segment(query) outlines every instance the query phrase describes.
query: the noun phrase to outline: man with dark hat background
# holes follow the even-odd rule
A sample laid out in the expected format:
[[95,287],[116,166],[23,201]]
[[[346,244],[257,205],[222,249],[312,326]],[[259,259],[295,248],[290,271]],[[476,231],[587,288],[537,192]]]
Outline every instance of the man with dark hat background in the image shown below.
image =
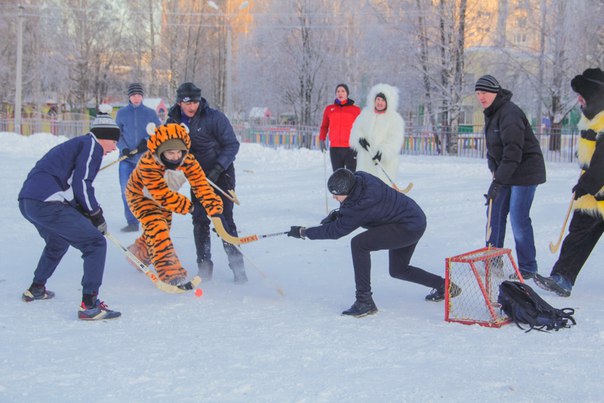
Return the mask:
[[118,111],[116,117],[116,122],[121,130],[121,136],[117,145],[121,156],[126,158],[119,162],[119,178],[126,222],[126,226],[120,230],[124,232],[135,232],[139,230],[139,223],[132,213],[126,201],[125,190],[128,180],[142,154],[147,150],[147,141],[149,137],[146,128],[149,123],[153,123],[158,127],[161,123],[156,112],[143,104],[144,93],[142,84],[137,82],[129,84],[127,92],[129,103]]
[[577,148],[578,160],[582,173],[578,181],[572,189],[574,196],[574,211],[569,228],[569,232],[563,241],[559,257],[553,268],[549,277],[536,275],[534,281],[540,287],[564,297],[569,297],[578,275],[604,231],[604,72],[599,68],[591,68],[572,78],[571,87],[577,94],[582,113],[578,127],[581,132]]
[[[191,82],[185,82],[178,87],[175,105],[170,109],[166,123],[185,123],[189,128],[189,134],[191,141],[190,151],[195,157],[210,180],[224,191],[235,189],[235,172],[234,161],[238,152],[240,144],[228,119],[223,113],[210,107],[206,99],[201,96],[201,89]],[[194,207],[192,214],[199,275],[205,281],[209,281],[213,274],[213,263],[211,253],[210,222],[200,202],[192,192],[191,197]],[[240,284],[248,281],[241,252],[233,245],[223,241],[223,246],[227,255],[229,267],[233,271],[235,284]],[[223,203],[223,223],[227,233],[237,237],[237,230],[233,216],[234,202],[218,191]]]
[[107,227],[101,207],[95,197],[95,190],[92,184],[100,168],[102,157],[116,149],[116,144],[120,136],[120,129],[108,114],[111,110],[110,105],[101,105],[97,116],[88,134],[70,139],[54,147],[43,156],[29,173],[18,196],[20,210],[24,217],[34,225],[45,243],[31,286],[21,296],[25,302],[50,299],[54,297],[54,293],[46,289],[46,282],[52,275],[70,246],[81,251],[83,260],[82,301],[78,314],[79,319],[86,320],[112,319],[120,316],[119,312],[112,311],[97,297],[102,281],[106,255],[106,241],[104,237]]
[[530,211],[537,186],[546,181],[545,165],[540,145],[523,111],[511,101],[512,93],[508,90],[502,88],[497,80],[492,75],[483,75],[475,84],[476,97],[484,110],[485,122],[484,128],[487,151],[488,167],[492,175],[492,181],[485,196],[489,207],[491,220],[487,224],[492,230],[486,244],[501,249],[504,245],[507,218],[509,213],[515,242],[519,270],[524,279],[532,278],[538,270],[533,230],[530,215]]
[[[296,238],[316,240],[321,239],[338,239],[351,233],[361,227],[368,229],[351,239],[351,248],[356,288],[356,299],[353,305],[341,314],[360,317],[376,313],[377,309],[372,297],[371,284],[371,252],[381,250],[389,250],[389,272],[392,277],[430,287],[434,289],[425,299],[429,301],[439,301],[445,298],[445,279],[441,277],[409,264],[414,251],[426,228],[426,218],[421,208],[409,197],[395,190],[373,175],[359,171],[355,173],[341,167],[331,175],[328,181],[328,189],[336,200],[341,203],[340,208],[331,212],[318,226],[307,228],[293,225],[287,235]],[[453,297],[461,294],[461,290],[456,284],[450,284],[450,292]]]

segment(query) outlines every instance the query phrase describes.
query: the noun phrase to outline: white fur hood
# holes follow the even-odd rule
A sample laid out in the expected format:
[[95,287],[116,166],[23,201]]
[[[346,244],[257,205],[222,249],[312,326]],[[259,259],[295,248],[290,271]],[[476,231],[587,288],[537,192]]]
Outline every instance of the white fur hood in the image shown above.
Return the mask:
[[399,91],[397,88],[384,83],[379,83],[372,87],[368,95],[366,107],[373,110],[375,106],[375,98],[378,93],[382,93],[385,95],[387,103],[387,108],[386,113],[391,112],[396,112],[398,108],[399,104]]

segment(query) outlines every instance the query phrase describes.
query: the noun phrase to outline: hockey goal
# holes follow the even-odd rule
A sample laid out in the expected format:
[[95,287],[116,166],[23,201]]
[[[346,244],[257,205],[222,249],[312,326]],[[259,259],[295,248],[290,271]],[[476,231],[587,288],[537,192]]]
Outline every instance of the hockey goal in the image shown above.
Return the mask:
[[[446,282],[445,309],[445,320],[449,322],[458,322],[464,324],[476,324],[489,327],[500,327],[510,322],[509,318],[502,312],[497,301],[499,290],[499,286],[504,280],[515,279],[524,282],[509,248],[484,248],[452,257],[446,259]],[[463,290],[457,297],[451,298],[450,288],[451,281]]]

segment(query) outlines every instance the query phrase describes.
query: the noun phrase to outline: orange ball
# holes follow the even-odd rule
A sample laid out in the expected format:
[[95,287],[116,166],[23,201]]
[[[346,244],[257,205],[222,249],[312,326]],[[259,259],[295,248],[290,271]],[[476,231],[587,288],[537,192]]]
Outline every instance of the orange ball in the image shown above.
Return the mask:
[[195,291],[195,296],[197,297],[201,297],[203,294],[203,292],[201,288],[197,288]]

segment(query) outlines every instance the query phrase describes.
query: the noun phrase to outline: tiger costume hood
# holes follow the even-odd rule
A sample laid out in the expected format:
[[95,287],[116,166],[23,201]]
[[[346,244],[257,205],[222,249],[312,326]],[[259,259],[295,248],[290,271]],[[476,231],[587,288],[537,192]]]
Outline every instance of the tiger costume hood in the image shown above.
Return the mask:
[[[147,147],[156,160],[167,168],[173,170],[179,167],[182,163],[191,146],[191,142],[186,125],[182,124],[168,124],[157,127],[151,122],[147,127],[147,131],[150,137],[147,143]],[[181,158],[177,161],[172,161],[165,158],[162,154],[168,150],[181,150],[183,153]]]

